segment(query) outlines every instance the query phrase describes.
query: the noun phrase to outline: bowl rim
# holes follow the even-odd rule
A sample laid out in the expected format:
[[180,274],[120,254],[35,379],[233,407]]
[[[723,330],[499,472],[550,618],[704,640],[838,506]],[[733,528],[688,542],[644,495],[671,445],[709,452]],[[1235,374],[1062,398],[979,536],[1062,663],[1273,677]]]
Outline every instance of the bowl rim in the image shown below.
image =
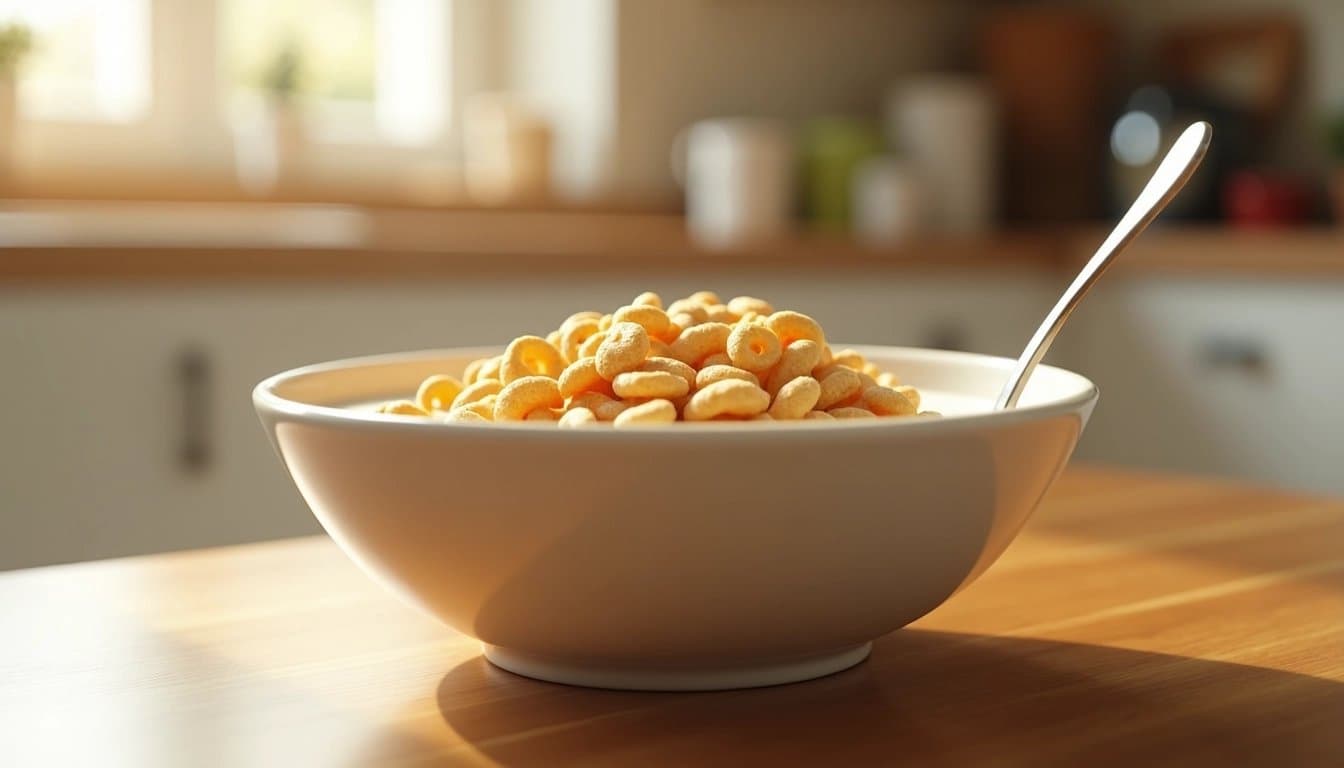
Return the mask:
[[[443,434],[524,434],[529,440],[545,434],[581,439],[593,436],[651,437],[700,433],[737,434],[757,436],[807,432],[813,434],[853,434],[852,430],[883,430],[890,429],[945,432],[956,427],[978,428],[992,424],[1002,426],[1089,409],[1099,397],[1099,389],[1090,379],[1068,369],[1042,364],[1036,370],[1071,380],[1078,390],[1068,396],[1006,410],[996,410],[931,418],[849,419],[834,421],[811,420],[756,422],[680,422],[627,429],[556,429],[553,423],[515,422],[503,423],[453,423],[355,410],[345,407],[316,405],[282,397],[274,392],[278,387],[297,378],[360,367],[404,363],[439,357],[482,357],[501,353],[501,345],[426,349],[343,358],[296,367],[265,378],[254,387],[252,397],[255,410],[267,422],[285,419],[319,425],[383,431],[418,433],[424,431]],[[1017,361],[1009,358],[970,352],[912,347],[876,345],[839,345],[862,353],[895,354],[963,362],[1000,369],[1006,378]]]

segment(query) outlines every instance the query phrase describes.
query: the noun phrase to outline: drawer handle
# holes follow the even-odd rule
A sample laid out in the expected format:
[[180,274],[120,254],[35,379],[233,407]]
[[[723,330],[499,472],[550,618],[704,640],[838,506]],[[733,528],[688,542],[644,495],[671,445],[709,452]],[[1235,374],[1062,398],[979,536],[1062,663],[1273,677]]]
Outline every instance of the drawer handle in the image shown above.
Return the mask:
[[188,347],[178,352],[175,365],[178,393],[178,416],[177,455],[178,464],[185,472],[198,473],[208,468],[212,458],[210,433],[211,429],[210,403],[211,399],[211,368],[208,356],[200,347]]
[[1205,368],[1216,371],[1235,371],[1250,375],[1262,376],[1267,374],[1269,370],[1268,357],[1262,344],[1253,340],[1226,338],[1213,338],[1202,342],[1200,358]]

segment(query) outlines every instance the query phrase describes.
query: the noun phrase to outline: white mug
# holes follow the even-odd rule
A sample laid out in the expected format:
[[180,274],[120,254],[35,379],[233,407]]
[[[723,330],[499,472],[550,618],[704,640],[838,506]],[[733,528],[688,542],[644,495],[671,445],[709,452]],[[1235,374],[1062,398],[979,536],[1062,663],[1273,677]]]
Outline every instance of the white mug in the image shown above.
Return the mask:
[[871,158],[863,162],[855,171],[852,181],[851,197],[853,201],[853,226],[855,234],[862,241],[876,245],[890,245],[919,236],[925,228],[926,204],[921,183],[915,171],[905,162],[893,156],[885,155]]
[[680,134],[673,145],[673,171],[685,189],[687,226],[692,237],[702,245],[714,248],[732,247],[775,238],[788,231],[793,207],[793,140],[787,128],[776,121],[748,118],[722,118],[698,121]]

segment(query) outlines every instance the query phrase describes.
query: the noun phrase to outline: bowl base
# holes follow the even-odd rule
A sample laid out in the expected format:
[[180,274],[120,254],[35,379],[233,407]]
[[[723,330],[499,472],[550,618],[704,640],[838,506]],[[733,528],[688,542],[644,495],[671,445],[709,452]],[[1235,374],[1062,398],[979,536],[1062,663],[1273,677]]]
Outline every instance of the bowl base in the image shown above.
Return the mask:
[[836,673],[856,665],[869,657],[873,643],[865,643],[841,651],[779,663],[743,666],[704,668],[611,667],[570,664],[486,644],[482,647],[486,659],[497,667],[524,676],[546,681],[595,688],[656,691],[706,691],[761,687],[804,681]]

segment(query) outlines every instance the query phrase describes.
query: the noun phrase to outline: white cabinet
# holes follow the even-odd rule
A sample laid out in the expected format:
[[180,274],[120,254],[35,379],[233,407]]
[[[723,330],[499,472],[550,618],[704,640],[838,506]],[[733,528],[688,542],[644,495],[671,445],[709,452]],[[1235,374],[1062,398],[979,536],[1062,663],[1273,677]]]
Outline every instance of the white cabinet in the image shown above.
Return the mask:
[[1344,352],[1344,284],[1153,277],[1117,279],[1100,288],[1078,312],[1067,333],[1084,343],[1071,346],[1069,362],[1097,382],[1103,394],[1077,454],[1081,458],[1163,469],[1224,475],[1272,485],[1344,494],[1344,399],[1341,395]]
[[755,269],[698,270],[695,280],[673,269],[653,273],[631,267],[623,272],[479,276],[463,281],[308,285],[297,283],[62,286],[8,286],[0,294],[0,569],[298,535],[319,530],[267,444],[250,404],[251,387],[268,374],[306,363],[374,352],[502,342],[522,333],[543,333],[578,306],[615,307],[652,285],[669,297],[708,287],[728,295],[750,291],[816,314],[839,341],[923,345],[944,341],[978,351],[1014,354],[1052,299],[1053,283],[1042,276],[844,269],[773,269],[766,263]]

